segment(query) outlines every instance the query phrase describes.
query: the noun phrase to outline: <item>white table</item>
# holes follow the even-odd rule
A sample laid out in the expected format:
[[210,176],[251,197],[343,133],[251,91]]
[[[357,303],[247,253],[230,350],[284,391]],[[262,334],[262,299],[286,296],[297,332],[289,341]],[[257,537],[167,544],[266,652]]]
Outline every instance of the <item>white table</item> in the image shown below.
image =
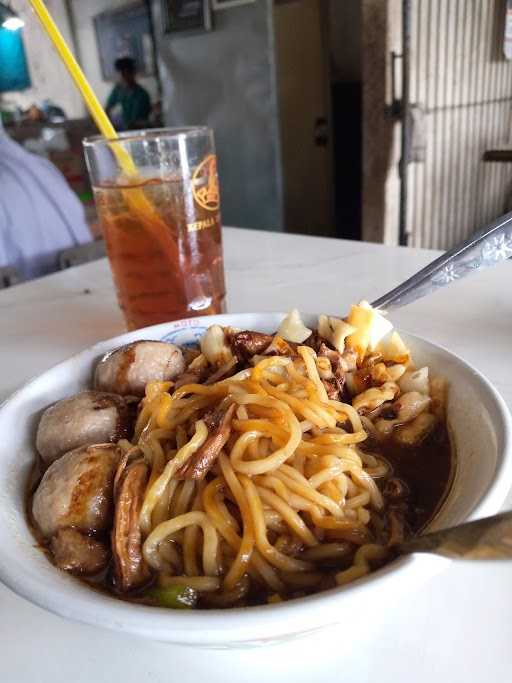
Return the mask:
[[[509,681],[512,675],[510,652],[512,640],[512,562],[497,565],[455,564],[417,593],[402,600],[388,615],[367,615],[372,639],[350,643],[350,626],[303,641],[247,651],[201,651],[142,640],[72,623],[41,611],[0,586],[0,681],[7,683],[66,682],[83,683],[165,681],[222,683],[287,680],[295,682],[338,681],[393,683]],[[297,305],[304,311],[343,313],[352,301],[375,298],[436,257],[434,252],[272,233],[225,229],[225,247],[229,311],[283,311]],[[124,329],[105,259],[40,280],[0,292],[0,400],[26,380],[97,340],[118,334]],[[495,385],[512,406],[511,334],[512,330],[512,262],[476,274],[398,312],[392,317],[396,325],[446,346],[475,364]]]

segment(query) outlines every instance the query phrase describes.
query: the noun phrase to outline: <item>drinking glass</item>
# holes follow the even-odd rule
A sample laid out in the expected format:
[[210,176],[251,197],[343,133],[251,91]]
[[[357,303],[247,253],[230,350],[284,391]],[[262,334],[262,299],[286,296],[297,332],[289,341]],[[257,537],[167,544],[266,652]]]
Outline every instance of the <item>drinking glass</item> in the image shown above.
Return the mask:
[[213,132],[205,127],[173,129],[158,129],[122,133],[114,141],[98,136],[85,139],[83,144],[100,224],[102,229],[119,302],[130,330],[170,320],[224,312],[225,293],[221,233],[220,200]]

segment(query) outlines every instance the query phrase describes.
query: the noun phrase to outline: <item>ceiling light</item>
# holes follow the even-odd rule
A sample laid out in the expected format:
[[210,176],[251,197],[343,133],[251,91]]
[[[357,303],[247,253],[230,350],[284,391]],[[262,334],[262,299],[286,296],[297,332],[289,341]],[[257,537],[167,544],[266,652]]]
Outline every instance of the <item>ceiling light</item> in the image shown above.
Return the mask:
[[2,28],[12,31],[16,31],[24,26],[24,21],[18,17],[9,17],[2,22]]
[[0,3],[0,23],[1,27],[11,31],[15,31],[21,29],[26,23],[12,10],[10,6],[4,3]]

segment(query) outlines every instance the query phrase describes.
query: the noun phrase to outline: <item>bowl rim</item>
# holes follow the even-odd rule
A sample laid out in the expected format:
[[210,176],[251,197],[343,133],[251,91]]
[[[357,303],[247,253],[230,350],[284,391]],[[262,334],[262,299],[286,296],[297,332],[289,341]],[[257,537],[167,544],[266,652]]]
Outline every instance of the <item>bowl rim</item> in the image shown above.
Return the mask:
[[[220,645],[227,642],[267,642],[283,632],[283,622],[296,623],[298,630],[287,630],[287,638],[304,633],[304,616],[306,611],[314,615],[322,614],[322,627],[336,622],[341,605],[335,596],[347,600],[358,600],[371,583],[383,590],[388,586],[404,580],[403,576],[411,566],[416,566],[419,575],[423,573],[431,576],[450,564],[450,560],[424,555],[413,555],[400,558],[352,584],[338,587],[293,600],[258,606],[198,611],[174,611],[170,614],[168,609],[138,605],[135,611],[133,605],[100,593],[93,593],[90,588],[72,578],[73,582],[85,589],[86,593],[77,590],[72,597],[58,585],[49,588],[33,577],[15,575],[0,554],[0,581],[20,596],[55,614],[87,624],[145,636],[151,638],[193,644],[203,642]],[[494,406],[497,419],[493,421],[493,426],[502,443],[491,482],[466,520],[497,513],[509,492],[512,479],[512,418],[505,401],[487,378],[468,362],[448,349],[425,338],[400,330],[406,338],[432,347],[444,353],[471,372],[486,392]],[[70,363],[84,360],[141,337],[148,339],[148,332],[157,334],[174,328],[183,329],[207,326],[223,320],[259,317],[271,323],[282,318],[286,313],[251,312],[189,318],[147,327],[103,340],[76,353],[31,379],[0,404],[0,416],[13,405],[22,400],[52,373],[56,373]],[[318,616],[311,619],[311,631],[320,628]],[[107,599],[101,603],[89,597],[94,594]],[[316,314],[304,314],[303,319],[317,318]],[[261,634],[256,639],[252,634]]]

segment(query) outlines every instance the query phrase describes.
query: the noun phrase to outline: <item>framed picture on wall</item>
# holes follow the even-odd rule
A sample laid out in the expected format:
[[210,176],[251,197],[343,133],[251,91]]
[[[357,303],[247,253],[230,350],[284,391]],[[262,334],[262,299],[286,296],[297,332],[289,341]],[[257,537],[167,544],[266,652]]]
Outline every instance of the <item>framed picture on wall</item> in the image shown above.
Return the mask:
[[146,3],[138,2],[116,10],[104,12],[94,17],[94,24],[103,78],[108,81],[114,80],[116,75],[114,67],[115,60],[121,57],[130,57],[135,60],[138,74],[142,76],[149,76],[155,74],[154,50],[150,16]]
[[162,0],[162,11],[164,27],[164,32],[169,33],[194,33],[212,30],[211,12],[209,0]]
[[257,0],[212,0],[212,7],[214,11],[232,8],[233,7],[250,4],[252,4]]

